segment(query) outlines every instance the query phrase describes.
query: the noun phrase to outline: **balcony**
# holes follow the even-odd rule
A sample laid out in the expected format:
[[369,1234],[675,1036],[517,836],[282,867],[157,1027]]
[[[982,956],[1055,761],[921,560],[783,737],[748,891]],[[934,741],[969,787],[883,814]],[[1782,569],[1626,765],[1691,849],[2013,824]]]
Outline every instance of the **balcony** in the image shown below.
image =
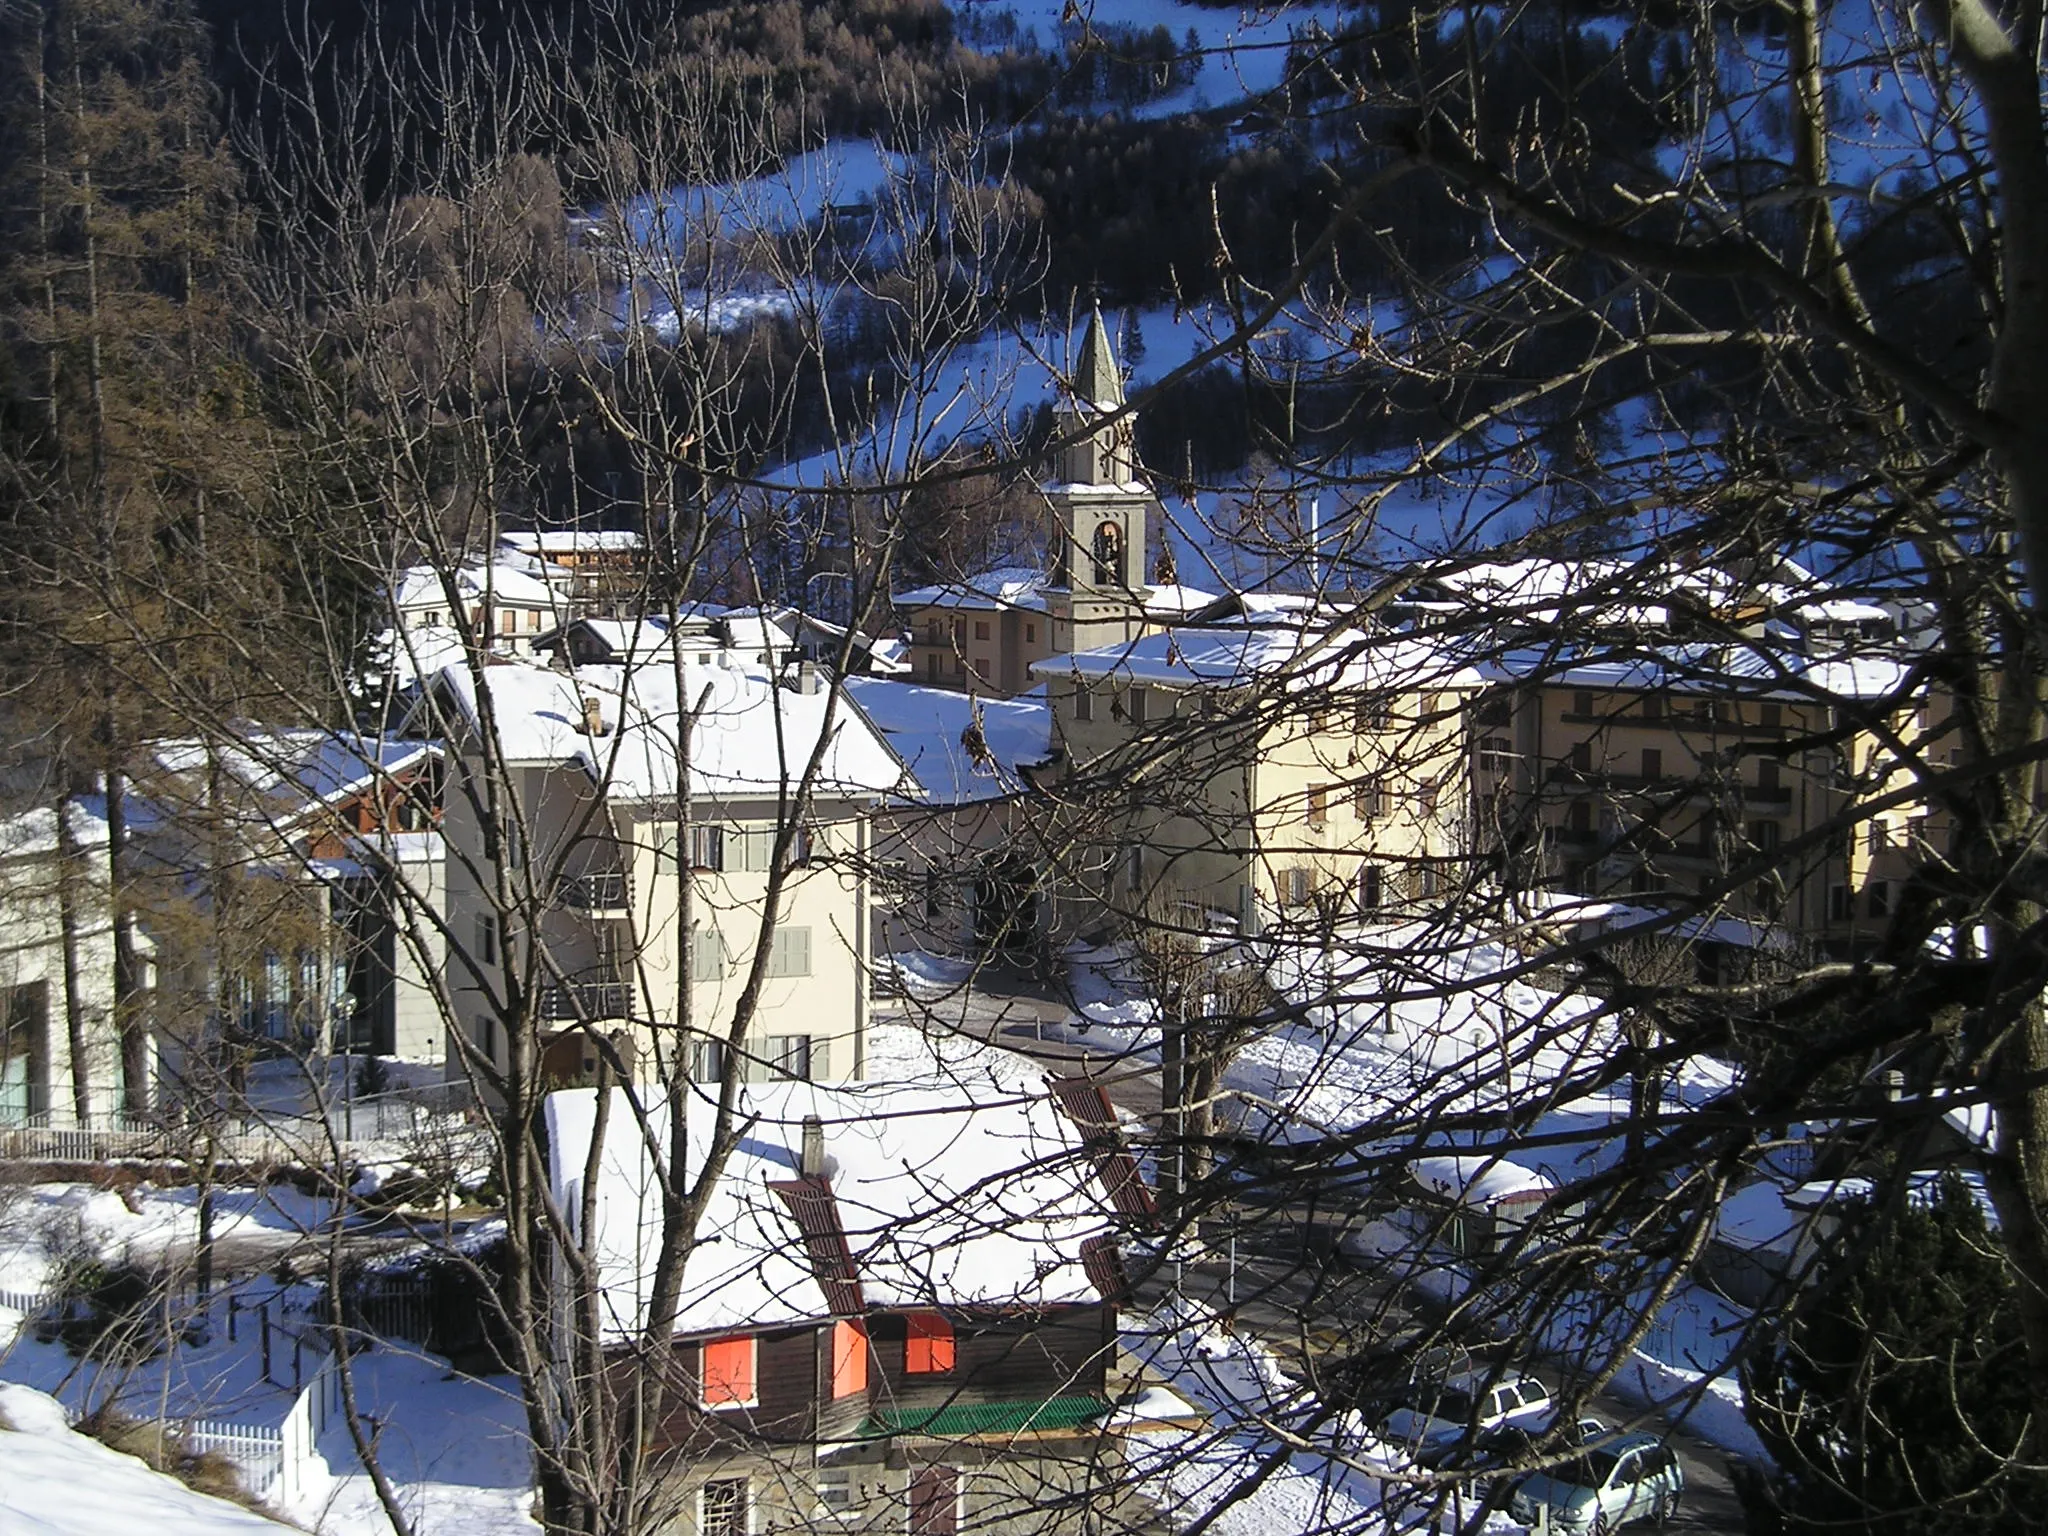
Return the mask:
[[623,870],[560,876],[556,883],[554,895],[557,906],[595,916],[625,916],[628,909],[626,877]]
[[551,1022],[566,1022],[629,1018],[633,1012],[634,988],[629,982],[605,979],[573,981],[565,985],[549,985],[543,989],[540,1001],[541,1018]]

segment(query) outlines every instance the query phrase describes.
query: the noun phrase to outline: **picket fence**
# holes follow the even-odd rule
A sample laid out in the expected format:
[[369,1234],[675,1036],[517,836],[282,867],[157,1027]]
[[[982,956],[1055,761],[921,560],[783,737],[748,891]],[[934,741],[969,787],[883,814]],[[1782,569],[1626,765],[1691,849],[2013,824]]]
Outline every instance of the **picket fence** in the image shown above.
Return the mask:
[[192,1453],[216,1453],[235,1465],[245,1488],[262,1501],[294,1506],[322,1491],[316,1479],[328,1471],[319,1451],[320,1439],[342,1413],[340,1365],[336,1356],[328,1352],[305,1383],[276,1427],[225,1420],[190,1420],[179,1427],[183,1442]]
[[[318,1447],[322,1437],[343,1412],[340,1362],[319,1332],[280,1328],[278,1369],[282,1369],[282,1343],[290,1342],[292,1367],[300,1383],[283,1417],[275,1424],[222,1419],[192,1419],[174,1425],[186,1449],[195,1454],[217,1453],[234,1465],[244,1489],[260,1500],[293,1504],[322,1491],[317,1480],[328,1472]],[[58,1294],[0,1289],[0,1306],[19,1311],[30,1321],[62,1304]],[[268,1363],[273,1346],[268,1308],[263,1308],[259,1325],[264,1331],[263,1355]],[[308,1350],[317,1356],[317,1364],[308,1376],[300,1363]]]

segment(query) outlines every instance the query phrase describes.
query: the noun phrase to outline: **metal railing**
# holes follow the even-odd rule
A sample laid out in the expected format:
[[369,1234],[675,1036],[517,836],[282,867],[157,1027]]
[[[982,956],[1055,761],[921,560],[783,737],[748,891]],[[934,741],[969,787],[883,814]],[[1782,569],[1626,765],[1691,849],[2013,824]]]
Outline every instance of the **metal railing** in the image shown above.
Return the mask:
[[587,912],[624,910],[627,906],[627,881],[624,871],[601,871],[561,876],[555,884],[555,902],[561,907]]
[[635,990],[630,983],[614,980],[592,980],[547,986],[541,994],[541,1014],[544,1019],[554,1022],[605,1019],[622,1019],[631,1017]]

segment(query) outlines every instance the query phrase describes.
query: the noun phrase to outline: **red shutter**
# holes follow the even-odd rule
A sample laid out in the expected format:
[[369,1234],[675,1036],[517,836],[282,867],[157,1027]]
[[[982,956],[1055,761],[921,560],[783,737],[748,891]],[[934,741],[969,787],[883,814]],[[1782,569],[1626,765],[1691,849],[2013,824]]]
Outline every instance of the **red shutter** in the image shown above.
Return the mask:
[[834,1400],[865,1393],[868,1382],[869,1345],[865,1324],[841,1320],[832,1325],[832,1396]]
[[757,1402],[756,1340],[752,1335],[734,1338],[709,1340],[702,1347],[701,1402],[707,1407],[745,1405]]
[[955,1336],[949,1320],[937,1312],[914,1312],[907,1315],[907,1328],[905,1368],[908,1374],[944,1373],[953,1370],[955,1365]]

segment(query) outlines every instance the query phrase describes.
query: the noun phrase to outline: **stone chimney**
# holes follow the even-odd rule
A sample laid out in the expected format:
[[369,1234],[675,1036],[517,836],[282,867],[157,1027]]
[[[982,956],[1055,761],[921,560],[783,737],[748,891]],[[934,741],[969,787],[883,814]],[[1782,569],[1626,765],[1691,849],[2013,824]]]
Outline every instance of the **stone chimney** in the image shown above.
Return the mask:
[[802,1177],[809,1179],[824,1178],[828,1173],[825,1150],[824,1127],[821,1117],[807,1114],[802,1123],[802,1140],[799,1171]]

